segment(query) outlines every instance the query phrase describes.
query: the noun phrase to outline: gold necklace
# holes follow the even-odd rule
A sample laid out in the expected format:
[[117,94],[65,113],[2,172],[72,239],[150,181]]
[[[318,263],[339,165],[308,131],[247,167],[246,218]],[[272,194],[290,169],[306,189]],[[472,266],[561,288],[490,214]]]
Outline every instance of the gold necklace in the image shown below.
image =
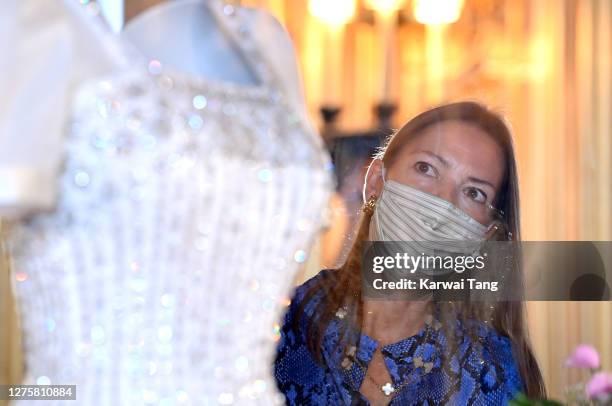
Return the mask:
[[[378,382],[370,375],[365,370],[365,375],[378,389],[382,391],[385,396],[390,397],[394,393],[399,393],[403,388],[412,383],[418,378],[422,378],[426,374],[430,372],[433,368],[433,362],[423,362],[423,358],[419,356],[413,358],[413,362],[415,370],[420,367],[423,367],[423,372],[420,374],[411,374],[409,378],[398,386],[397,387],[392,384],[392,382],[386,382],[382,385]],[[426,335],[424,343],[428,337]]]
[[388,397],[390,396],[397,391],[401,390],[402,388],[408,384],[408,382],[405,382],[397,388],[391,383],[393,382],[385,382],[385,383],[381,385],[380,382],[376,381],[373,376],[370,375],[366,369],[365,373],[365,377],[367,377],[374,385],[376,387],[383,392],[384,395]]

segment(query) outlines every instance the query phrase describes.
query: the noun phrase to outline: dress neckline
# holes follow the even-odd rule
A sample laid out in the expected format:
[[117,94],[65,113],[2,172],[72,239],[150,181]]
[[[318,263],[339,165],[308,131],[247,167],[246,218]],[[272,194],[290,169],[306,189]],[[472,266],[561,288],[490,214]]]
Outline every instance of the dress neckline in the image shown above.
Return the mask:
[[272,96],[276,99],[282,98],[278,78],[274,73],[265,57],[259,51],[259,47],[252,35],[245,20],[244,9],[240,7],[225,3],[221,0],[174,0],[157,4],[141,12],[135,19],[171,7],[179,7],[185,4],[202,4],[206,6],[215,20],[218,29],[222,30],[224,35],[228,35],[232,44],[241,54],[245,62],[249,64],[249,69],[257,76],[258,84],[245,84],[223,80],[213,79],[179,70],[168,66],[164,66],[157,60],[149,58],[124,36],[119,33],[114,33],[108,23],[102,15],[98,4],[93,0],[85,2],[76,0],[67,0],[71,5],[81,8],[80,13],[85,14],[94,31],[101,37],[107,47],[111,48],[120,66],[126,69],[134,69],[135,66],[147,71],[154,76],[167,75],[185,82],[213,90],[233,92],[242,92]]
[[376,350],[380,349],[383,353],[384,356],[386,352],[392,353],[396,353],[397,349],[406,348],[410,344],[415,341],[421,339],[425,336],[426,331],[428,330],[428,326],[425,325],[419,329],[417,333],[406,337],[392,343],[386,344],[381,346],[379,341],[376,340],[365,333],[360,332],[360,342],[366,343],[368,347],[372,347]]
[[405,348],[413,342],[427,338],[426,336],[433,337],[436,335],[441,326],[440,321],[440,309],[436,306],[433,312],[428,316],[432,318],[428,321],[426,320],[422,327],[419,328],[416,333],[393,342],[381,346],[379,341],[365,333],[352,322],[350,326],[358,335],[359,343],[364,343],[368,348],[379,349],[384,353],[386,352],[393,353],[397,351],[397,349]]

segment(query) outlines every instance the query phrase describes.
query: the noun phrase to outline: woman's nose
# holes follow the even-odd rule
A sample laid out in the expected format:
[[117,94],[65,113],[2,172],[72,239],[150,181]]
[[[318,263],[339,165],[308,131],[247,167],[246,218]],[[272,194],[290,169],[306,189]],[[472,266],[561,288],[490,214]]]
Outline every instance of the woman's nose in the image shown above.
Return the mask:
[[438,197],[451,203],[455,206],[459,205],[458,204],[457,197],[456,198],[455,188],[450,186],[451,185],[445,185],[437,188],[436,192],[434,194]]

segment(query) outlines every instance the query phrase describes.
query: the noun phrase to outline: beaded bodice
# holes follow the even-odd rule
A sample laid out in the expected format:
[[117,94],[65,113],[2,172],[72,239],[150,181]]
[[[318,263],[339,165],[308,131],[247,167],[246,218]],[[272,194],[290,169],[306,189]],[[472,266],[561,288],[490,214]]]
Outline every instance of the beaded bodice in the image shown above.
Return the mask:
[[7,243],[12,259],[13,280],[23,332],[27,383],[77,384],[77,404],[98,405],[185,404],[271,404],[280,399],[270,374],[275,343],[279,336],[278,321],[297,267],[305,260],[313,234],[319,230],[331,183],[327,156],[316,136],[272,86],[243,86],[211,82],[166,71],[155,61],[82,84],[74,94],[72,116],[67,120],[65,162],[60,180],[58,205],[52,212],[39,214],[8,227]]

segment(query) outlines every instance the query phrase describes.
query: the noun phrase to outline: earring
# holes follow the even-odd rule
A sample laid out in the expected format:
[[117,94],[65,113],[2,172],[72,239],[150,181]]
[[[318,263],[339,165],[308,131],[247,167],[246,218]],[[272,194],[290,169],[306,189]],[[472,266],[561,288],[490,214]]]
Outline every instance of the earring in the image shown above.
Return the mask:
[[366,203],[363,208],[363,212],[369,215],[371,215],[373,212],[376,205],[377,197],[374,195],[372,195]]
[[511,242],[512,238],[512,232],[507,231],[506,227],[499,221],[495,221],[495,222],[491,224],[487,230],[485,238],[486,240],[495,241],[502,241],[505,239]]

